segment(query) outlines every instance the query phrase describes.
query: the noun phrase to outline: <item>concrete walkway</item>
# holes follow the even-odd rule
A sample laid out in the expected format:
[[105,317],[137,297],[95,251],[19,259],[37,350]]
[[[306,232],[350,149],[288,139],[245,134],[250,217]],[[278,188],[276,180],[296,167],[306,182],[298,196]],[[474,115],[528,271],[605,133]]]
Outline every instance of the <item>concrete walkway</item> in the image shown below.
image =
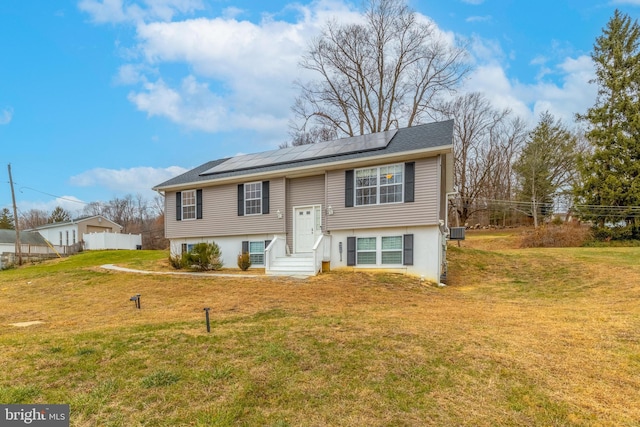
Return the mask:
[[214,277],[234,277],[257,278],[271,278],[271,276],[262,275],[242,274],[209,273],[199,272],[168,272],[152,271],[140,270],[122,267],[117,266],[113,264],[106,264],[101,266],[101,268],[117,271],[123,272],[143,274],[158,275],[178,275],[191,276]]

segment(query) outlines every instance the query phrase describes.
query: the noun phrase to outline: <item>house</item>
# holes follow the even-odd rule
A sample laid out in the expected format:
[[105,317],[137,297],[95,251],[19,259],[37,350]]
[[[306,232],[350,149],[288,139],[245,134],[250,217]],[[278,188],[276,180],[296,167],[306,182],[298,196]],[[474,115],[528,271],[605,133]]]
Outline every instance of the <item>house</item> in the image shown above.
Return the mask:
[[66,253],[77,252],[83,242],[84,244],[84,249],[90,250],[95,249],[137,249],[141,244],[141,235],[126,235],[121,233],[123,227],[101,215],[80,217],[72,220],[47,224],[31,229],[38,232],[46,239],[58,248],[61,252]]
[[[20,231],[19,235],[20,239],[20,250],[23,261],[36,258],[37,259],[50,256],[56,256],[55,251],[49,246],[47,242],[39,233],[31,231]],[[0,270],[4,266],[14,264],[16,255],[16,230],[0,229]]]
[[267,274],[290,274],[313,275],[325,268],[379,269],[416,275],[438,282],[446,271],[446,197],[453,187],[453,121],[444,121],[373,134],[210,161],[153,188],[165,195],[165,231],[172,255],[179,255],[197,243],[215,241],[221,248],[224,266],[237,267],[237,254],[248,251],[253,266],[264,267]]

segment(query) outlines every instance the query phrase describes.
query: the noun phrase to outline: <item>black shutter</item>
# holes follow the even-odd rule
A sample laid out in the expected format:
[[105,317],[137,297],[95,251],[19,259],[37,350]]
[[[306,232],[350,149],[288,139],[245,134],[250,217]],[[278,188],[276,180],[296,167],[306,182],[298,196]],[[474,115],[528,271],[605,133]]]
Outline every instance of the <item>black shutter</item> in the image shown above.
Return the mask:
[[177,192],[176,195],[176,219],[177,221],[181,221],[181,214],[182,212],[181,207],[182,209],[181,202],[181,192]]
[[415,173],[415,162],[409,162],[405,164],[405,172],[404,195],[404,202],[414,202]]
[[346,170],[345,173],[345,207],[354,207],[354,170]]
[[249,253],[249,242],[247,241],[242,241],[242,253]]
[[413,234],[407,234],[403,236],[403,265],[413,265]]
[[238,187],[238,201],[237,206],[238,212],[238,216],[243,216],[244,214],[244,184],[239,184]]
[[262,184],[262,214],[268,214],[269,212],[269,181],[263,181]]
[[196,189],[196,218],[198,219],[202,219],[203,217],[203,210],[202,193],[202,189],[198,189],[197,191]]
[[356,264],[356,237],[347,237],[347,266],[355,266]]

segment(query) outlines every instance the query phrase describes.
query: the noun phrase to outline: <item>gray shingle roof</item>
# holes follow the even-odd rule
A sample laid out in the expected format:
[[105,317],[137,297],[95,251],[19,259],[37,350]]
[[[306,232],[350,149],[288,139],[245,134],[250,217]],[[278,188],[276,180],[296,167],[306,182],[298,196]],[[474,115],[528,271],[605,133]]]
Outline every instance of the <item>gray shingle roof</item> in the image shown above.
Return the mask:
[[203,173],[229,159],[225,158],[207,162],[185,173],[164,182],[154,187],[154,189],[160,189],[222,178],[289,169],[293,167],[301,167],[329,163],[346,160],[359,159],[387,154],[396,154],[404,152],[451,146],[453,139],[453,120],[437,122],[399,129],[385,148],[376,150],[344,154],[326,158],[315,158],[292,162],[284,164],[268,165],[249,169],[228,171],[212,174],[203,175]]
[[[25,231],[20,231],[20,240],[21,244],[25,244],[46,246],[47,244],[45,239],[37,232]],[[0,243],[11,244],[15,244],[16,240],[16,231],[12,230],[0,229]]]

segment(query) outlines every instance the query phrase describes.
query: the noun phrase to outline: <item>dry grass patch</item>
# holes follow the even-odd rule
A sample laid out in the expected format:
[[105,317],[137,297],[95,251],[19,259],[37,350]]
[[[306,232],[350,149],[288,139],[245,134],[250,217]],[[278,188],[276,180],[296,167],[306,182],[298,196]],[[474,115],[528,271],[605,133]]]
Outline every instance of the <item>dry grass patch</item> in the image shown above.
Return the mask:
[[[152,276],[98,270],[95,266],[110,263],[136,268],[161,262],[162,254],[143,253],[137,261],[119,253],[94,255],[0,273],[0,343],[1,347],[0,402],[71,403],[73,426],[292,425],[467,425],[471,426],[518,425],[634,425],[639,419],[640,320],[638,248],[592,249],[541,249],[488,251],[451,247],[449,287],[422,286],[415,278],[400,275],[333,272],[305,280],[280,278]],[[203,307],[211,307],[212,332],[206,334]],[[22,329],[7,324],[38,319],[47,322]],[[136,309],[128,297],[141,293],[141,310]]]

